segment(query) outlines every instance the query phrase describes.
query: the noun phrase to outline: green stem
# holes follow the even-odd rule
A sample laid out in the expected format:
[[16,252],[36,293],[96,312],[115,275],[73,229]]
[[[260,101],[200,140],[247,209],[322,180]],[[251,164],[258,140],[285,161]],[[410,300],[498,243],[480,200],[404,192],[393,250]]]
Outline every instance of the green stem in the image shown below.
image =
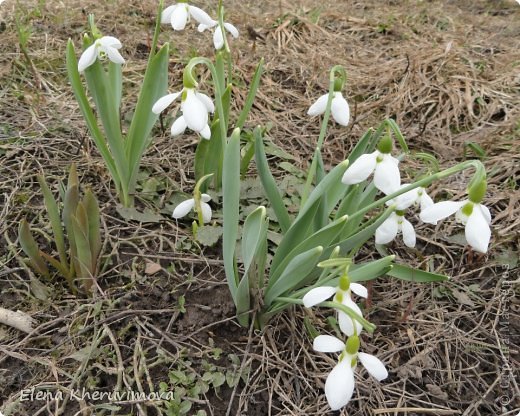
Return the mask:
[[344,69],[340,65],[336,65],[331,70],[329,76],[329,93],[325,112],[323,118],[317,145],[314,154],[302,195],[301,206],[303,206],[307,200],[316,171],[318,163],[318,159],[321,151],[326,133],[331,112],[331,106],[334,93],[334,89],[336,77],[336,72],[344,73]]

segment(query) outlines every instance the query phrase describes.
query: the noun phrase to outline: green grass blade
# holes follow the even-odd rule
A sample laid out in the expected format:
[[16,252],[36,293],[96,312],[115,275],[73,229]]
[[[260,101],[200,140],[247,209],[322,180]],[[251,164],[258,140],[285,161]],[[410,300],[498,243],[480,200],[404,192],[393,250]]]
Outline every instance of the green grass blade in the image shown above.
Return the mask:
[[326,226],[319,230],[297,245],[296,242],[288,238],[288,242],[292,242],[291,247],[294,247],[288,254],[277,258],[282,259],[277,265],[271,265],[271,270],[269,282],[269,286],[274,285],[283,273],[283,271],[287,268],[289,263],[298,255],[309,250],[317,246],[329,247],[329,246],[333,245],[339,235],[347,222],[347,215],[339,219],[332,222]]
[[74,46],[70,38],[67,44],[66,64],[70,82],[81,112],[84,118],[90,133],[98,150],[103,158],[119,193],[121,179],[119,176],[114,160],[107,145],[106,140],[98,126],[97,121],[91,108],[84,90],[77,67],[78,62],[75,53]]
[[264,147],[261,128],[256,126],[253,133],[255,141],[255,159],[259,176],[267,196],[275,213],[278,222],[284,235],[288,231],[291,225],[291,220],[279,191],[278,187],[270,171],[267,160]]
[[32,235],[28,224],[26,220],[22,219],[19,226],[18,234],[19,234],[18,238],[22,249],[29,258],[32,266],[38,273],[45,277],[49,278],[49,271],[45,263],[40,255],[40,251],[37,244]]
[[237,296],[237,289],[238,281],[235,256],[236,241],[238,233],[239,209],[240,185],[240,130],[235,128],[226,146],[224,154],[224,165],[222,186],[223,188],[223,215],[224,219],[223,242],[223,247],[224,267],[229,288],[236,306]]
[[419,282],[423,283],[432,282],[439,282],[449,280],[449,277],[441,274],[433,273],[420,270],[412,268],[408,266],[398,264],[394,264],[391,270],[387,272],[388,275],[399,279],[414,282]]
[[150,133],[154,125],[158,118],[156,114],[151,111],[153,105],[158,99],[166,94],[168,82],[168,69],[169,47],[166,43],[155,56],[149,62],[144,78],[132,121],[127,135],[126,148],[126,153],[130,171],[129,180],[129,192],[133,193],[142,155],[150,142]]
[[246,121],[255,99],[263,71],[263,67],[264,59],[262,58],[256,68],[244,106],[237,120],[236,125],[238,128],[242,129]]
[[44,200],[49,218],[49,219],[53,233],[54,239],[60,260],[63,265],[68,265],[68,260],[66,252],[65,242],[60,214],[57,202],[43,177],[39,175],[37,178],[44,197]]
[[313,271],[323,252],[323,247],[319,246],[300,254],[291,260],[277,281],[270,287],[268,287],[265,293],[264,302],[265,307],[268,308],[275,299],[279,296],[290,290],[296,289],[306,279],[307,275]]

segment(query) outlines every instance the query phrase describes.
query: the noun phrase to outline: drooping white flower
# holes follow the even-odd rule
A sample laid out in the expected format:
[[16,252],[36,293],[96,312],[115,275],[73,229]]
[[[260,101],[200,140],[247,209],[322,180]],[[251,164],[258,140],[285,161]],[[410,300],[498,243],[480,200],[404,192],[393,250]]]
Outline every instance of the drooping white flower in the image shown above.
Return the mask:
[[205,11],[197,7],[189,5],[187,2],[179,2],[164,9],[161,15],[161,24],[170,23],[174,30],[183,30],[189,20],[190,16],[194,18],[198,23],[210,26],[213,20]]
[[[173,214],[173,218],[178,219],[183,217],[187,215],[195,206],[195,200],[192,198],[181,203],[174,209]],[[211,222],[212,212],[211,208],[208,203],[212,198],[208,195],[203,193],[201,196],[201,206],[203,221],[205,223]]]
[[[215,49],[219,50],[224,47],[224,41],[223,34],[221,29],[218,25],[218,21],[213,20],[211,25],[207,25],[202,23],[198,25],[198,31],[201,32],[211,28],[214,30],[213,35],[213,41]],[[235,26],[230,23],[224,22],[224,26],[225,30],[231,34],[234,39],[238,38],[239,34],[238,30]]]
[[402,232],[405,245],[411,248],[415,247],[416,241],[416,234],[413,226],[409,221],[405,219],[403,211],[399,211],[397,212],[392,212],[388,218],[376,229],[375,238],[376,244],[387,244],[395,238],[399,232]]
[[485,205],[478,203],[474,203],[468,199],[461,201],[445,201],[436,203],[422,211],[419,218],[426,223],[436,224],[438,221],[456,213],[456,220],[465,225],[465,236],[466,240],[471,247],[477,251],[483,253],[487,252],[491,235],[490,225],[491,223],[491,215],[489,210]]
[[[419,205],[421,211],[425,209],[434,204],[433,200],[431,198],[427,193],[425,188],[421,187],[418,187],[402,194],[397,197],[393,200],[387,201],[386,205],[390,206],[395,203],[397,210],[404,210],[408,208],[413,205]],[[402,184],[399,189],[402,189],[410,184]]]
[[123,64],[125,60],[118,51],[122,46],[121,42],[116,38],[111,36],[104,36],[95,40],[93,44],[86,49],[81,56],[78,62],[78,71],[81,72],[93,64],[98,59],[108,59],[117,64]]
[[[381,381],[388,377],[388,372],[382,362],[375,356],[361,352],[355,347],[352,351],[347,344],[341,340],[333,336],[327,335],[319,335],[314,339],[313,346],[314,350],[327,353],[336,352],[341,352],[338,363],[328,375],[325,385],[325,393],[328,403],[332,410],[338,410],[346,405],[351,400],[355,386],[354,371],[356,367],[358,358],[369,374],[379,381]],[[358,347],[360,342],[356,339]]]
[[[362,312],[355,302],[351,299],[351,292],[353,292],[360,297],[367,298],[368,294],[367,290],[363,285],[356,283],[350,283],[348,290],[343,290],[339,287],[324,286],[315,288],[306,293],[302,299],[304,306],[309,308],[325,301],[334,296],[334,301],[342,304],[353,310],[357,314],[362,317]],[[360,333],[363,327],[360,322],[352,318],[343,311],[338,310],[338,321],[341,331],[348,336]]]
[[356,184],[364,181],[374,172],[374,183],[377,189],[388,195],[398,190],[400,186],[400,174],[398,166],[399,160],[387,153],[383,153],[376,149],[373,153],[362,155],[351,164],[343,175],[342,182],[347,185]]
[[172,102],[182,95],[181,109],[182,115],[172,124],[171,131],[171,135],[175,136],[183,133],[187,127],[201,135],[205,139],[210,139],[211,135],[211,131],[208,122],[208,113],[213,113],[215,109],[214,105],[210,97],[192,88],[184,88],[182,91],[169,94],[160,98],[151,109],[154,113],[158,114],[165,110]]
[[[350,116],[350,112],[349,105],[345,98],[342,95],[340,91],[334,91],[331,106],[331,113],[334,120],[339,124],[343,126],[347,126],[349,122]],[[308,115],[313,116],[320,115],[325,112],[329,94],[328,93],[319,97],[317,101],[313,104],[311,106],[308,111]]]

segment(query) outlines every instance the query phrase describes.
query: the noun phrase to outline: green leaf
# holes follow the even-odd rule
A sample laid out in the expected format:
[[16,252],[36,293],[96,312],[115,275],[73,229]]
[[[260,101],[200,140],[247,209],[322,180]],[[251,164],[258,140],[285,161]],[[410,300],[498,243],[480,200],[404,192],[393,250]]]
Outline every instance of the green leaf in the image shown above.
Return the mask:
[[19,236],[18,238],[21,246],[26,255],[28,256],[31,262],[31,266],[40,274],[45,277],[49,278],[49,271],[45,263],[40,255],[40,251],[37,244],[32,235],[28,224],[26,220],[22,219],[20,223],[18,232]]
[[249,317],[247,313],[251,308],[250,293],[250,289],[258,289],[263,283],[263,277],[267,253],[267,226],[266,211],[264,207],[259,207],[247,217],[243,228],[242,247],[242,256],[244,267],[244,274],[238,286],[236,303],[237,311],[237,317],[241,326],[247,326],[249,321]]
[[101,250],[101,233],[100,214],[98,202],[91,190],[87,189],[83,198],[83,202],[88,222],[88,228],[89,242],[92,258],[91,270],[96,270],[97,260]]
[[113,158],[105,138],[100,130],[93,112],[88,101],[77,67],[78,63],[75,53],[74,46],[70,38],[67,44],[67,54],[66,59],[68,76],[75,96],[88,128],[96,146],[103,158],[119,193],[121,187],[120,183],[121,179],[118,172]]
[[255,71],[245,103],[243,108],[237,120],[236,125],[238,128],[242,129],[248,116],[254,102],[261,78],[263,67],[264,60],[262,57]]
[[236,306],[238,278],[236,267],[235,250],[238,231],[239,211],[240,177],[240,130],[235,128],[226,146],[224,154],[224,161],[223,180],[222,184],[223,192],[223,217],[224,221],[223,248],[224,267],[229,288]]
[[395,258],[394,254],[380,259],[365,263],[352,265],[349,271],[349,277],[352,282],[358,282],[371,280],[388,272],[392,266],[392,262],[393,262]]
[[255,140],[255,157],[258,173],[267,197],[268,198],[275,213],[278,222],[284,234],[288,231],[291,225],[291,220],[279,191],[278,187],[270,171],[264,149],[262,137],[262,131],[260,127],[256,127],[253,133]]
[[166,94],[168,82],[168,70],[169,48],[167,42],[154,57],[149,61],[135,110],[126,140],[126,155],[130,171],[128,187],[129,192],[132,193],[135,189],[135,183],[142,156],[150,141],[149,136],[154,124],[157,120],[159,116],[151,111],[154,104],[158,99]]
[[296,246],[297,240],[287,239],[290,244],[292,242],[291,247],[295,247],[289,253],[278,258],[283,260],[275,266],[271,265],[271,270],[269,282],[270,287],[276,282],[288,265],[290,261],[298,255],[317,246],[328,247],[334,244],[338,235],[340,234],[347,221],[347,215],[330,223],[326,226],[314,233]]
[[55,243],[59,254],[60,262],[64,265],[68,266],[68,260],[66,252],[65,242],[59,210],[57,202],[44,179],[39,174],[37,178],[44,197],[44,200],[52,229]]
[[274,300],[279,296],[290,290],[297,288],[306,278],[309,273],[313,271],[323,252],[323,247],[319,246],[300,254],[291,260],[277,281],[270,287],[268,287],[265,293],[264,302],[265,307],[269,307]]
[[88,292],[92,285],[92,280],[95,271],[91,270],[92,260],[92,256],[90,248],[88,233],[88,223],[83,205],[80,203],[77,210],[77,216],[72,216],[71,221],[74,232],[74,236],[76,247],[76,259],[80,269],[76,269],[76,277],[80,282],[81,286]]
[[449,280],[449,277],[441,274],[433,273],[420,270],[409,267],[409,266],[394,264],[391,270],[386,273],[390,276],[403,280],[415,282],[439,282]]
[[109,84],[112,89],[112,94],[113,104],[116,111],[119,116],[120,114],[120,109],[122,94],[122,65],[114,63],[111,61],[109,61],[108,66],[108,74]]

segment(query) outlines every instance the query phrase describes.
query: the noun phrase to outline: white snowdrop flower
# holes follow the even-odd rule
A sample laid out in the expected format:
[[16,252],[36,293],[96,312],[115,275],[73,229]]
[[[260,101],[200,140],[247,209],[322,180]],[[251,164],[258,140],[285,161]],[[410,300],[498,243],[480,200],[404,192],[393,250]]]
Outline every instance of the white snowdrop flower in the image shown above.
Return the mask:
[[[213,41],[215,49],[219,50],[223,48],[225,43],[224,41],[223,34],[221,29],[218,25],[217,21],[213,20],[211,25],[207,25],[202,23],[198,25],[198,31],[201,32],[211,28],[214,30],[213,35]],[[224,26],[225,30],[231,34],[234,39],[238,38],[239,34],[238,30],[235,26],[230,23],[224,22]]]
[[171,135],[175,136],[183,133],[187,127],[201,135],[205,139],[210,139],[211,135],[211,131],[208,122],[208,113],[213,113],[215,109],[214,105],[210,97],[192,88],[184,88],[182,91],[173,93],[162,97],[156,102],[152,108],[153,113],[158,114],[165,110],[172,102],[182,95],[181,109],[182,115],[172,124],[171,131]]
[[213,20],[205,11],[197,7],[189,5],[186,1],[181,1],[164,9],[161,15],[161,24],[170,23],[173,29],[179,31],[184,29],[191,16],[199,23],[210,26]]
[[[339,286],[337,287],[325,286],[315,288],[306,293],[302,299],[304,306],[309,308],[319,304],[332,297],[334,301],[342,304],[353,310],[357,314],[362,317],[362,312],[355,302],[351,299],[351,292],[353,292],[357,295],[364,298],[368,298],[368,291],[363,285],[356,283],[349,283],[348,287],[345,291]],[[359,321],[353,319],[348,315],[342,311],[338,310],[338,321],[341,331],[348,336],[361,333],[363,327]],[[345,285],[340,280],[340,285]]]
[[84,51],[79,60],[78,65],[78,71],[82,72],[96,61],[96,59],[105,59],[108,57],[109,60],[117,64],[123,64],[125,60],[118,51],[122,46],[121,42],[116,38],[111,36],[104,36],[96,40]]
[[455,213],[457,221],[465,225],[465,236],[466,240],[471,247],[477,251],[483,253],[487,252],[491,235],[490,225],[491,223],[491,215],[489,209],[483,204],[473,202],[469,199],[461,201],[445,201],[434,204],[422,211],[419,218],[426,223],[436,224],[440,220],[445,218]]
[[384,364],[377,357],[359,351],[359,338],[356,336],[349,337],[346,343],[336,337],[328,335],[318,335],[313,342],[313,347],[315,351],[328,353],[341,352],[338,363],[328,375],[325,385],[325,394],[329,405],[332,410],[338,410],[348,404],[352,397],[355,385],[354,373],[358,359],[369,373],[380,382],[389,376]]
[[404,218],[404,211],[398,211],[396,212],[392,212],[388,218],[376,229],[375,238],[376,244],[387,244],[393,240],[394,240],[398,233],[402,232],[403,236],[403,240],[406,246],[412,248],[416,246],[416,234],[413,226],[409,221]]
[[[350,116],[350,112],[349,105],[345,98],[342,95],[340,91],[334,91],[331,106],[331,113],[334,120],[339,124],[343,126],[347,126],[349,122]],[[319,97],[317,101],[313,104],[311,106],[308,111],[308,115],[311,116],[321,115],[325,112],[329,94],[328,93]]]
[[[195,206],[195,201],[193,197],[181,203],[174,209],[173,214],[173,218],[178,219],[183,217],[187,215]],[[201,206],[203,221],[205,223],[211,222],[212,212],[211,208],[208,203],[211,199],[210,195],[202,193],[201,196]]]
[[[404,210],[408,208],[413,205],[419,205],[421,210],[421,211],[434,204],[433,200],[431,198],[427,193],[425,188],[421,187],[418,187],[398,196],[394,199],[387,201],[386,205],[390,206],[391,205],[396,204],[396,210]],[[401,184],[400,189],[410,185],[408,184]]]
[[377,189],[388,195],[398,190],[400,186],[400,174],[398,166],[399,160],[388,153],[384,153],[378,150],[368,154],[363,154],[351,164],[343,175],[342,182],[348,185],[361,183],[365,180],[373,173],[374,175],[374,183]]

